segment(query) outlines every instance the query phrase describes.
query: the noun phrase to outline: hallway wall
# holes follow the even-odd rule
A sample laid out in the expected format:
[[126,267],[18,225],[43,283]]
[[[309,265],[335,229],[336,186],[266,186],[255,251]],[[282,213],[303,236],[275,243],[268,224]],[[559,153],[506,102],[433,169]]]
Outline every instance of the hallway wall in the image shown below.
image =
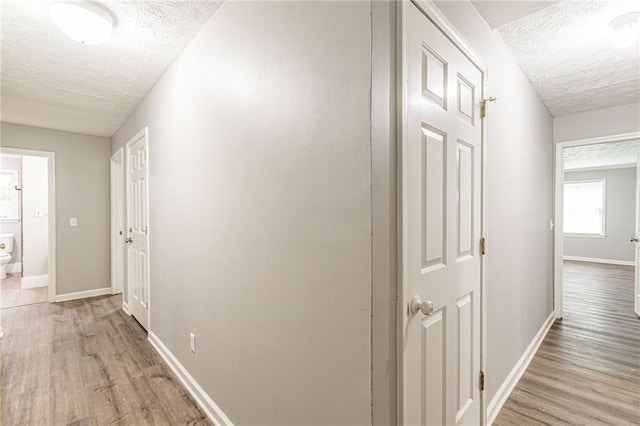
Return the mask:
[[[149,126],[150,201],[151,329],[235,424],[371,424],[371,165],[370,142],[371,35],[370,3],[362,2],[227,2],[216,12],[113,137],[112,152],[122,146],[144,126]],[[189,332],[197,335],[197,353],[189,351]]]
[[[110,286],[109,215],[109,172],[110,138],[79,134],[2,122],[0,126],[0,135],[3,147],[55,152],[56,216],[56,250],[57,272],[56,283],[58,295],[103,288]],[[69,217],[78,217],[78,227],[69,227]]]
[[597,110],[578,113],[554,118],[553,122],[554,132],[554,142],[560,142],[615,135],[640,131],[640,102]]

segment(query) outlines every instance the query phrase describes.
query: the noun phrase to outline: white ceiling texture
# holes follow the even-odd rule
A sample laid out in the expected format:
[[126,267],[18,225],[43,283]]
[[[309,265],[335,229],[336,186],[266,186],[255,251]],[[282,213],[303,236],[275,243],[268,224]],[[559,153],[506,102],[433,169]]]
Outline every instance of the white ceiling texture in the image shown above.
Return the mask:
[[110,39],[102,45],[84,45],[71,40],[57,28],[51,17],[49,9],[51,0],[2,0],[1,111],[3,121],[102,136],[111,136],[158,80],[185,46],[220,5],[221,1],[100,0],[116,17],[117,23]]
[[640,101],[640,46],[624,50],[616,49],[613,45],[609,24],[615,18],[628,12],[640,12],[640,0],[565,0],[557,2],[505,1],[491,1],[473,0],[474,6],[490,25],[498,30],[528,78],[554,117],[578,112],[593,110]]
[[605,143],[564,148],[563,152],[564,158],[564,166],[565,170],[594,168],[600,168],[635,165],[637,165],[639,140],[629,140],[631,141]]

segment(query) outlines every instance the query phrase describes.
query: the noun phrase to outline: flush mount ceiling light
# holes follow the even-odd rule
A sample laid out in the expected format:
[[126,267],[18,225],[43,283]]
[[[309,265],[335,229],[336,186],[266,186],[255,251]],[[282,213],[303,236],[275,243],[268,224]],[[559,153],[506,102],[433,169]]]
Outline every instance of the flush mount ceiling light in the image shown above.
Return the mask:
[[613,31],[614,45],[618,48],[626,48],[631,46],[636,43],[640,34],[639,28],[640,12],[633,12],[618,17],[611,22],[610,25]]
[[84,0],[78,0],[74,1],[55,1],[51,6],[51,14],[54,20],[62,32],[72,39],[84,44],[91,44],[93,45],[102,43],[108,39],[112,33],[115,22],[114,16],[106,9],[96,3]]

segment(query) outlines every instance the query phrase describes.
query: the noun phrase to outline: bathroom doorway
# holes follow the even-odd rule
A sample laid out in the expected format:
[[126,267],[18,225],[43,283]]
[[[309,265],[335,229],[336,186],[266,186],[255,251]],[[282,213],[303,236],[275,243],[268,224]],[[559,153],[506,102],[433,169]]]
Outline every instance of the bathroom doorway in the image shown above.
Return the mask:
[[18,149],[0,148],[0,308],[5,309],[51,301],[55,299],[55,255],[54,162],[54,153]]

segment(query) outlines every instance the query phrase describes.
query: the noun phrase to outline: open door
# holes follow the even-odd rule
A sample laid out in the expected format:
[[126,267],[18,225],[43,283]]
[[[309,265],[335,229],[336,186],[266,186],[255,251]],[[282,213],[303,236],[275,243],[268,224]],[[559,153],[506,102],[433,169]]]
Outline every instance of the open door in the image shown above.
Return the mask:
[[638,242],[640,237],[640,175],[639,171],[640,161],[640,145],[638,148],[638,159],[636,165],[636,224],[635,226],[636,234],[630,238],[630,241],[634,243],[635,247],[635,272],[634,295],[634,310],[637,315],[640,316],[640,243]]

